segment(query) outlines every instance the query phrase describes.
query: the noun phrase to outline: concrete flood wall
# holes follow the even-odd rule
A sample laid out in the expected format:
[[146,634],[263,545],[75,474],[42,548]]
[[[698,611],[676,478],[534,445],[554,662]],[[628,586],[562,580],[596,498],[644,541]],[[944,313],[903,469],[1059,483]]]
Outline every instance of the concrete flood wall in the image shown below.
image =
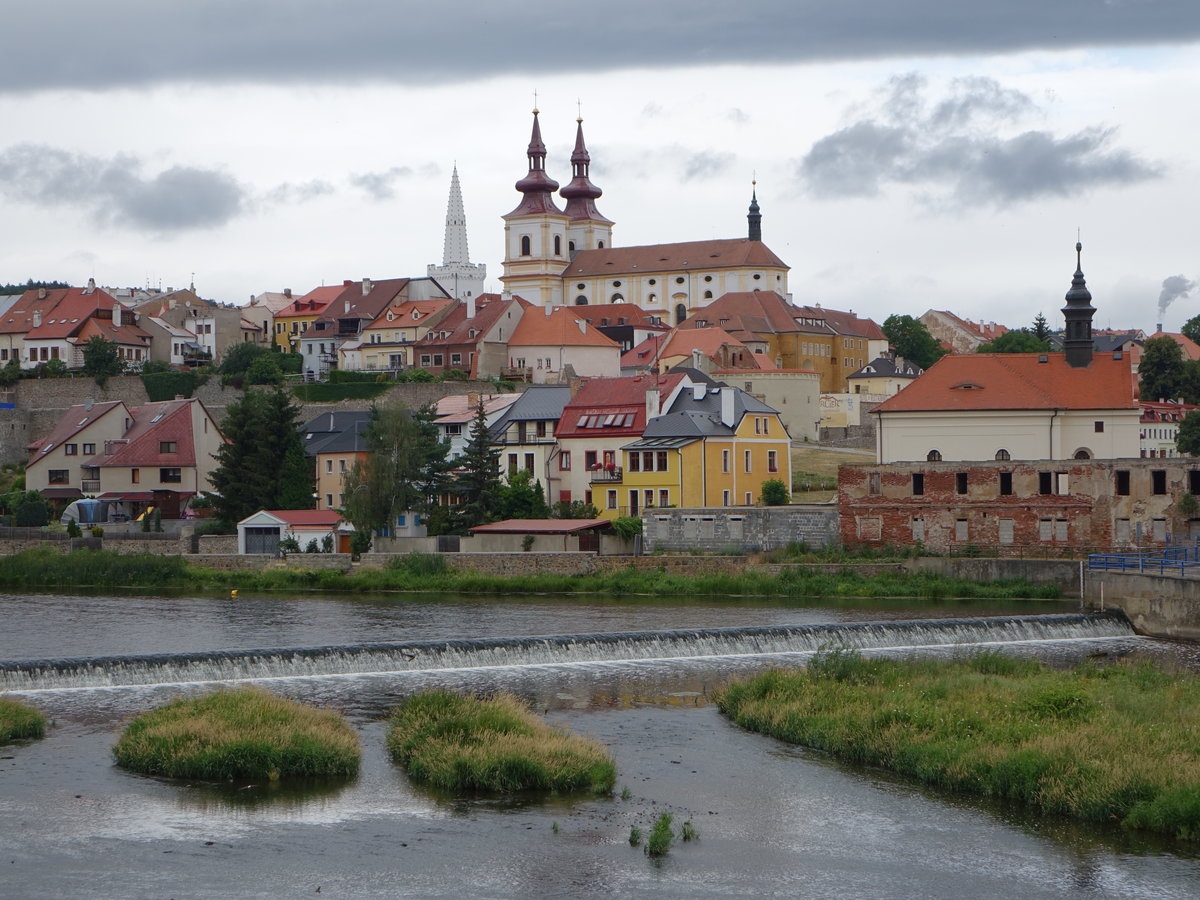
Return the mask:
[[821,548],[837,544],[838,538],[838,512],[835,503],[822,504],[793,504],[775,507],[650,508],[643,513],[644,530],[643,543],[646,552],[716,552],[731,548],[752,551],[775,549],[793,543],[805,543],[811,548]]
[[1088,571],[1085,579],[1084,600],[1092,609],[1103,610],[1120,609],[1138,633],[1153,637],[1200,642],[1200,579],[1186,576]]

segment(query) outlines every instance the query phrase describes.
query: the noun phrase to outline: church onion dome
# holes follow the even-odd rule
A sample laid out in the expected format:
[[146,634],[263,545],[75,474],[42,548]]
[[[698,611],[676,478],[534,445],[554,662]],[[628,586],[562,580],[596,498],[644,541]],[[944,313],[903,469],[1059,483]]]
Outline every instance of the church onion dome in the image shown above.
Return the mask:
[[522,200],[512,212],[505,217],[546,213],[561,213],[552,196],[559,186],[545,171],[546,148],[542,140],[538,117],[539,111],[535,108],[531,138],[527,151],[529,166],[528,174],[516,183],[515,188],[524,195]]
[[1077,268],[1072,279],[1071,286],[1064,298],[1067,304],[1067,308],[1074,307],[1090,307],[1092,296],[1086,285],[1086,281],[1081,268],[1081,255],[1082,245],[1078,241],[1076,245],[1077,257]]
[[609,224],[613,223],[598,212],[594,200],[602,196],[602,190],[593,184],[589,179],[590,156],[586,148],[582,128],[582,118],[577,120],[577,133],[575,147],[571,157],[573,180],[558,192],[568,201],[564,210],[572,220],[588,220]]

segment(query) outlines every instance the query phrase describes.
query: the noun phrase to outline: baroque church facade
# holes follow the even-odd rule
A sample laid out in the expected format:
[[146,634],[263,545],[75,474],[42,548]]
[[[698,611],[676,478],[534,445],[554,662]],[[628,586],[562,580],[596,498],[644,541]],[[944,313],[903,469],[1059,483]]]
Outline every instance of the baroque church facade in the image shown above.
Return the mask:
[[[693,311],[730,292],[770,290],[790,299],[787,281],[789,267],[761,241],[761,214],[754,191],[749,209],[747,237],[628,247],[613,247],[613,221],[600,214],[595,202],[603,193],[589,178],[590,157],[583,136],[582,119],[577,119],[576,142],[571,156],[572,178],[562,189],[546,170],[546,148],[541,135],[539,112],[535,108],[530,142],[527,149],[528,171],[515,185],[522,198],[516,207],[505,216],[505,255],[501,280],[506,290],[538,306],[632,303],[664,322],[679,324]],[[555,193],[566,201],[560,210]]]

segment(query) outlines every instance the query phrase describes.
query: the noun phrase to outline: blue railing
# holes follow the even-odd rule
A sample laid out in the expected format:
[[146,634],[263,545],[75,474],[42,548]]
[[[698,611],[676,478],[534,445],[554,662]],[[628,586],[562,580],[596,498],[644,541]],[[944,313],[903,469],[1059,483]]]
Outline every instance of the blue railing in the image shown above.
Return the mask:
[[1168,539],[1168,546],[1161,550],[1138,552],[1089,554],[1088,559],[1088,570],[1132,572],[1156,574],[1200,575],[1200,538],[1171,535]]

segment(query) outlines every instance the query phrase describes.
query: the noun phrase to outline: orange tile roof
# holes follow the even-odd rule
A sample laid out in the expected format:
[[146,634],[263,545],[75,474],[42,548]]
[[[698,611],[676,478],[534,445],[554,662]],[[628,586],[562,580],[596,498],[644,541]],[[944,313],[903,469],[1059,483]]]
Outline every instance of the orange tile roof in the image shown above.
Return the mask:
[[[657,388],[661,399],[665,399],[683,378],[682,374],[646,375],[618,378],[598,378],[589,380],[567,404],[555,432],[557,437],[577,437],[640,436],[645,428],[645,400],[647,391]],[[620,426],[614,423],[602,428],[591,428],[580,424],[584,419],[599,415],[605,417],[622,415]],[[625,415],[631,416],[629,424],[624,424]]]
[[[426,300],[410,300],[388,307],[372,322],[362,330],[404,327],[416,325],[423,322],[431,315],[456,302],[453,298],[445,297]],[[388,319],[389,313],[392,318]]]
[[807,317],[823,319],[838,335],[861,337],[870,340],[887,340],[879,325],[871,319],[858,317],[853,311],[844,311],[814,306],[798,306],[799,314]]
[[[638,325],[656,328],[667,328],[661,321],[651,323],[650,316],[654,314],[633,303],[611,303],[606,304],[579,306],[572,307],[575,316],[587,320],[593,325],[604,326],[627,325]],[[624,318],[624,322],[617,321]]]
[[[685,328],[720,327],[733,334],[741,331],[747,335],[770,333],[787,333],[808,332],[814,330],[797,322],[795,316],[800,312],[798,308],[787,303],[786,299],[774,291],[727,292],[706,306],[694,312],[680,327]],[[831,330],[822,327],[821,333],[832,334]]]
[[531,309],[525,313],[508,342],[510,347],[531,346],[588,346],[618,349],[619,345],[600,331],[575,315],[573,307],[554,307],[548,316],[545,309]]
[[39,296],[42,289],[33,289],[25,291],[0,319],[0,334],[25,334],[34,328],[35,313],[40,314],[42,323],[55,316],[51,315],[59,304],[68,298],[86,296],[92,298],[93,306],[98,299],[96,295],[107,298],[110,304],[115,301],[106,292],[98,291],[94,294],[85,295],[83,289],[77,288],[66,289],[45,289],[45,297]]
[[1128,360],[1114,358],[1110,355],[1096,355],[1087,368],[1075,368],[1067,365],[1064,353],[1042,354],[969,354],[945,356],[909,385],[876,408],[878,412],[994,410],[1105,409],[1131,409],[1137,406],[1134,396],[1135,381]]
[[[192,404],[201,402],[194,399],[148,403],[131,411],[132,425],[122,437],[125,443],[115,446],[112,453],[98,455],[93,464],[99,466],[147,466],[190,467],[196,465],[195,443],[192,426]],[[160,453],[161,442],[174,442],[177,449],[175,453]]]
[[564,271],[562,277],[567,278],[601,275],[612,273],[698,271],[744,267],[789,269],[763,242],[740,238],[688,242],[586,250],[579,252]]

